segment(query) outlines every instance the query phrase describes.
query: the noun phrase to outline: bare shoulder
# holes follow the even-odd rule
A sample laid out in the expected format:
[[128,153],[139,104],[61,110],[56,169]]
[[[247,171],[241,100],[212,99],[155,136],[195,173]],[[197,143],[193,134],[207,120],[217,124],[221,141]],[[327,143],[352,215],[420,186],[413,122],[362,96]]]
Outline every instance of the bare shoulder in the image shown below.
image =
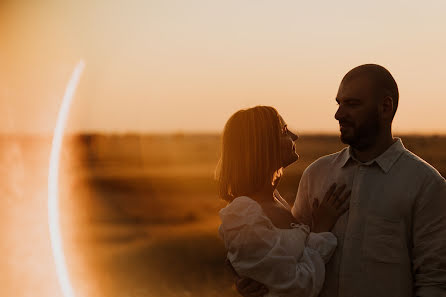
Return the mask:
[[287,229],[291,228],[291,224],[293,223],[297,223],[297,222],[291,213],[291,211],[280,205],[276,202],[271,202],[273,203],[265,203],[261,204],[262,208],[264,212],[271,221],[275,227],[279,228],[280,229]]

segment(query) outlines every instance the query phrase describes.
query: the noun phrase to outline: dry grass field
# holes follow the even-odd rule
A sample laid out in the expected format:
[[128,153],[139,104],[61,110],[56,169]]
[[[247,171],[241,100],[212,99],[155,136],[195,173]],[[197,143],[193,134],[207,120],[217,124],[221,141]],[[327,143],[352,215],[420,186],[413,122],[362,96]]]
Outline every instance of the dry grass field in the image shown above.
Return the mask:
[[[86,217],[76,216],[77,226],[83,225],[79,221],[88,222],[87,227],[81,228],[80,236],[85,244],[82,248],[92,254],[85,258],[89,264],[94,259],[98,262],[94,278],[102,281],[98,287],[99,292],[107,291],[107,296],[122,296],[125,292],[133,296],[238,296],[231,287],[231,276],[223,269],[225,250],[217,234],[219,222],[217,212],[225,204],[216,196],[216,184],[212,177],[218,159],[220,140],[218,135],[178,135],[134,135],[109,135],[83,136],[76,139],[70,146],[77,149],[75,166],[67,171],[77,173],[75,178],[82,186],[76,187],[77,207],[81,206]],[[289,203],[293,202],[302,171],[312,162],[321,156],[338,151],[344,147],[337,136],[303,135],[298,142],[297,149],[302,158],[286,170],[279,189]],[[435,166],[444,176],[446,172],[446,138],[438,136],[402,136],[405,146]],[[79,195],[79,188],[89,189],[87,194]],[[79,246],[79,242],[74,242],[73,246]]]
[[[115,296],[120,297],[179,296],[237,296],[231,285],[231,275],[224,270],[225,251],[217,233],[219,224],[218,210],[226,204],[216,196],[216,185],[213,176],[219,153],[220,135],[174,135],[86,135],[66,137],[63,150],[60,182],[62,228],[70,274],[78,296]],[[4,237],[2,257],[4,279],[0,295],[27,296],[33,292],[39,292],[40,297],[57,290],[57,283],[44,280],[55,278],[52,269],[43,270],[43,262],[52,267],[46,224],[46,179],[50,138],[12,137],[0,138],[3,162],[1,190],[3,194],[3,231]],[[301,174],[306,167],[320,156],[338,151],[344,146],[335,135],[302,135],[297,144],[300,160],[285,170],[279,189],[289,203],[293,202]],[[402,135],[405,146],[434,166],[442,175],[446,176],[446,136],[406,136]]]

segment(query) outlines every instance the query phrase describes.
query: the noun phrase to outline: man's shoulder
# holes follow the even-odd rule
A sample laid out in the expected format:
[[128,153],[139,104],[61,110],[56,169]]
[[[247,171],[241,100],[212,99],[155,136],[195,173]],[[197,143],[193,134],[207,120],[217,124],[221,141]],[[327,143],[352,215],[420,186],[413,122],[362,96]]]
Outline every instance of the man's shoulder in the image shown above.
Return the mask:
[[407,149],[406,148],[404,152],[402,155],[401,161],[405,163],[403,164],[411,168],[427,179],[442,179],[444,182],[444,178],[438,171],[438,170],[426,161],[414,153]]
[[304,170],[304,174],[318,173],[322,171],[330,170],[332,169],[334,165],[339,164],[345,156],[345,154],[348,154],[348,147],[345,147],[340,151],[327,155],[322,156],[317,159],[313,162]]

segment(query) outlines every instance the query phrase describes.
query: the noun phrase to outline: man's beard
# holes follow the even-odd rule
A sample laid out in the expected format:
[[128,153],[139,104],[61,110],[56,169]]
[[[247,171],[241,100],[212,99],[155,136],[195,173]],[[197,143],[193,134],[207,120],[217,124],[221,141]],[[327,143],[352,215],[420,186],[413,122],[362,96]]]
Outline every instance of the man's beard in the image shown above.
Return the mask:
[[381,129],[380,128],[378,112],[376,111],[370,115],[366,121],[362,124],[358,126],[354,126],[354,123],[351,127],[353,130],[353,135],[346,135],[341,131],[340,137],[342,142],[351,146],[359,151],[365,150],[373,145],[376,141],[377,136]]

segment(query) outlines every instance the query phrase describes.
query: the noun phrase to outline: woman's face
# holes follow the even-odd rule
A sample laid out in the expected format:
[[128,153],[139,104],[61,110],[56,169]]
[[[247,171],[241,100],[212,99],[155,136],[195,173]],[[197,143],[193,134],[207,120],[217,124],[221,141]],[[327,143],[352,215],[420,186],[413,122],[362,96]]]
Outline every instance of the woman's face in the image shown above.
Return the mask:
[[281,116],[280,118],[282,130],[280,141],[280,146],[282,158],[282,164],[283,168],[284,168],[298,160],[299,156],[296,151],[295,141],[298,139],[298,136],[288,130],[287,125]]

